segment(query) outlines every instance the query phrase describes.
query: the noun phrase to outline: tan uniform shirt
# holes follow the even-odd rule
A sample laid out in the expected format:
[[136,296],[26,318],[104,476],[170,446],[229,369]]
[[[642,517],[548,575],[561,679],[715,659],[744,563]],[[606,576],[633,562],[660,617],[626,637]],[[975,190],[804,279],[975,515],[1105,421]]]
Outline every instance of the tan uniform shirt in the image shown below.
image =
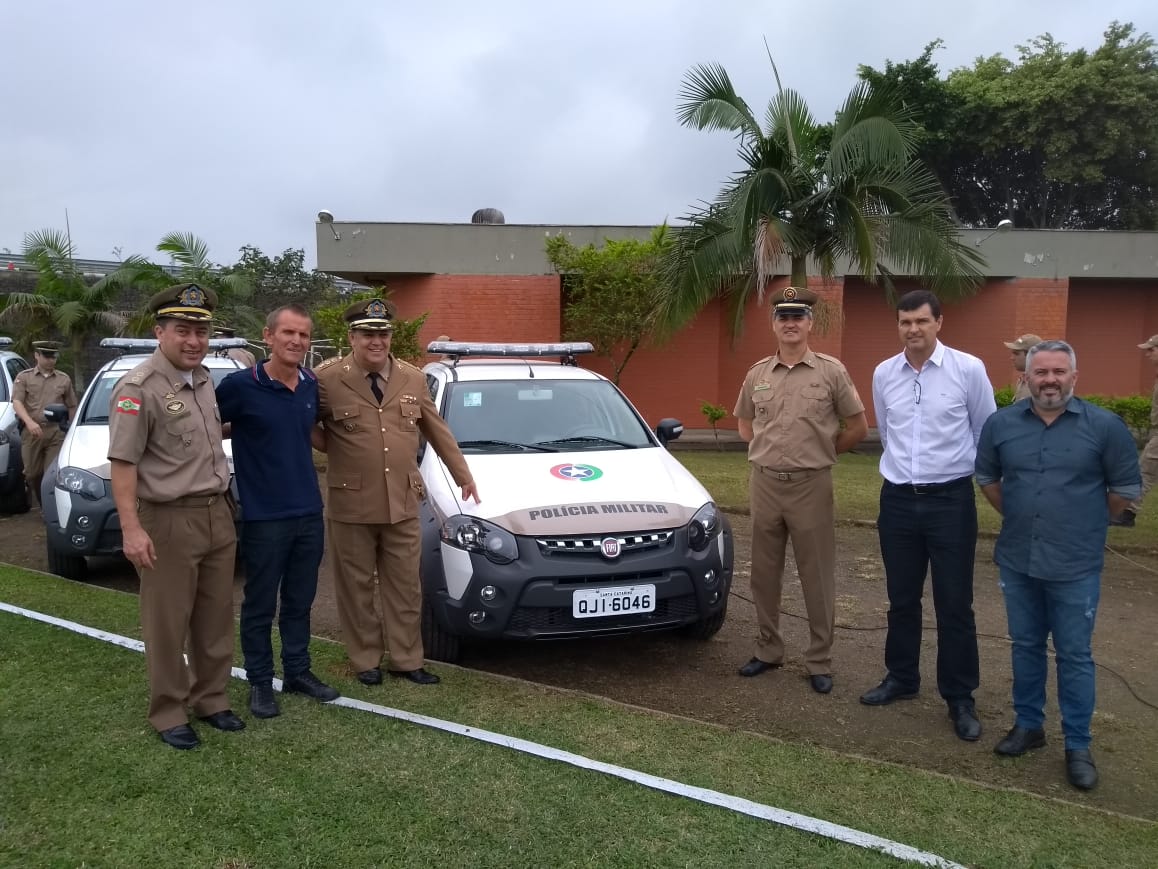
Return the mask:
[[1151,459],[1158,459],[1158,379],[1156,379],[1152,397],[1150,421],[1151,428],[1149,437],[1142,453],[1142,458]]
[[809,351],[801,362],[791,367],[780,362],[777,354],[755,363],[746,376],[735,407],[734,416],[752,421],[753,435],[748,452],[751,463],[782,471],[821,469],[831,467],[836,461],[835,440],[841,420],[863,412],[864,406],[843,364],[834,357]]
[[256,358],[254,354],[248,350],[243,348],[231,348],[224,353],[226,357],[232,359],[245,367],[254,367],[256,363]]
[[78,402],[70,377],[59,370],[55,370],[48,374],[42,372],[36,367],[20,372],[13,381],[12,401],[20,401],[34,421],[40,424],[46,423],[43,413],[45,407],[54,404],[63,404],[68,407],[70,419],[74,417]]
[[1021,375],[1014,384],[1013,402],[1030,397],[1031,393],[1025,375]]
[[332,520],[357,524],[386,524],[417,517],[425,488],[416,463],[420,432],[448,467],[457,485],[464,485],[472,477],[451,430],[437,412],[421,370],[391,357],[385,384],[379,384],[384,396],[381,407],[374,397],[366,374],[350,356],[328,360],[315,369],[319,387],[319,416],[325,431],[328,460],[327,479],[328,488],[327,511]]
[[222,494],[229,485],[229,471],[222,445],[221,423],[212,382],[206,369],[200,366],[192,372],[193,386],[187,383],[181,371],[173,366],[158,348],[151,358],[126,374],[116,385],[110,400],[110,441],[107,458],[137,465],[137,494],[143,500],[165,503],[186,496]]

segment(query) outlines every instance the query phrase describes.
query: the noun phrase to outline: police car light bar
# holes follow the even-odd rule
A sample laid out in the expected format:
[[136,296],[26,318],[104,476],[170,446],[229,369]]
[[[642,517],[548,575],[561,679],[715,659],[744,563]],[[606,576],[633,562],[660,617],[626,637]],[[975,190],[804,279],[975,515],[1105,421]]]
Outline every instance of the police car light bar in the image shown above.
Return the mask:
[[0,348],[5,348],[12,345],[13,341],[10,337],[0,337]]
[[591,342],[527,343],[475,343],[471,342],[435,341],[427,345],[427,353],[461,357],[480,356],[519,357],[568,356],[595,352]]
[[[103,338],[98,345],[103,348],[117,350],[123,354],[138,353],[151,353],[158,345],[157,339],[141,338]],[[243,348],[247,346],[247,341],[243,338],[233,337],[235,338],[209,338],[208,345],[210,351]]]

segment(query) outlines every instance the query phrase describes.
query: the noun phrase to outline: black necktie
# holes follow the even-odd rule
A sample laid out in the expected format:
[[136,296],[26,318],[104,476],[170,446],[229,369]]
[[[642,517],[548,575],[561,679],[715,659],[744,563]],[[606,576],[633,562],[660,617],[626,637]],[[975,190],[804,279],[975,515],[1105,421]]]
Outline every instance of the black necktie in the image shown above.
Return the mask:
[[371,391],[379,405],[381,405],[383,398],[383,393],[379,385],[379,381],[381,377],[379,373],[375,372],[371,372],[367,375],[369,379]]

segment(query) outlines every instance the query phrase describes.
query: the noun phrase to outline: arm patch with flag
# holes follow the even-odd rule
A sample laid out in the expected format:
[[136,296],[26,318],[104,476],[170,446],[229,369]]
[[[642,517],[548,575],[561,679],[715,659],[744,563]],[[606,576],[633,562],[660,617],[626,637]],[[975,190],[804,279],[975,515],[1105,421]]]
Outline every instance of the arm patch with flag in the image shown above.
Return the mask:
[[116,403],[116,412],[131,415],[138,415],[141,407],[140,402],[128,396],[120,396]]

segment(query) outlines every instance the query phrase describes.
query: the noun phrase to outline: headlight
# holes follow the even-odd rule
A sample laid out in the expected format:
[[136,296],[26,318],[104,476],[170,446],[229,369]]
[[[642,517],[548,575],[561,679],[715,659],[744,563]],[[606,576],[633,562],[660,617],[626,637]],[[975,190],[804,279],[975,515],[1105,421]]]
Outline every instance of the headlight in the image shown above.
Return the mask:
[[449,519],[443,525],[440,532],[443,541],[458,548],[482,554],[494,563],[505,564],[514,561],[518,556],[518,546],[515,537],[509,532],[499,526],[481,519],[460,514]]
[[105,493],[104,481],[92,473],[79,468],[71,467],[65,467],[58,470],[56,481],[56,487],[79,494],[83,497],[90,500],[98,500],[104,497]]
[[0,445],[4,445],[8,443],[10,439],[8,433],[4,430],[0,430]]
[[708,502],[696,512],[688,527],[690,545],[693,550],[700,551],[706,548],[714,537],[719,533],[721,525],[717,508],[712,502]]

